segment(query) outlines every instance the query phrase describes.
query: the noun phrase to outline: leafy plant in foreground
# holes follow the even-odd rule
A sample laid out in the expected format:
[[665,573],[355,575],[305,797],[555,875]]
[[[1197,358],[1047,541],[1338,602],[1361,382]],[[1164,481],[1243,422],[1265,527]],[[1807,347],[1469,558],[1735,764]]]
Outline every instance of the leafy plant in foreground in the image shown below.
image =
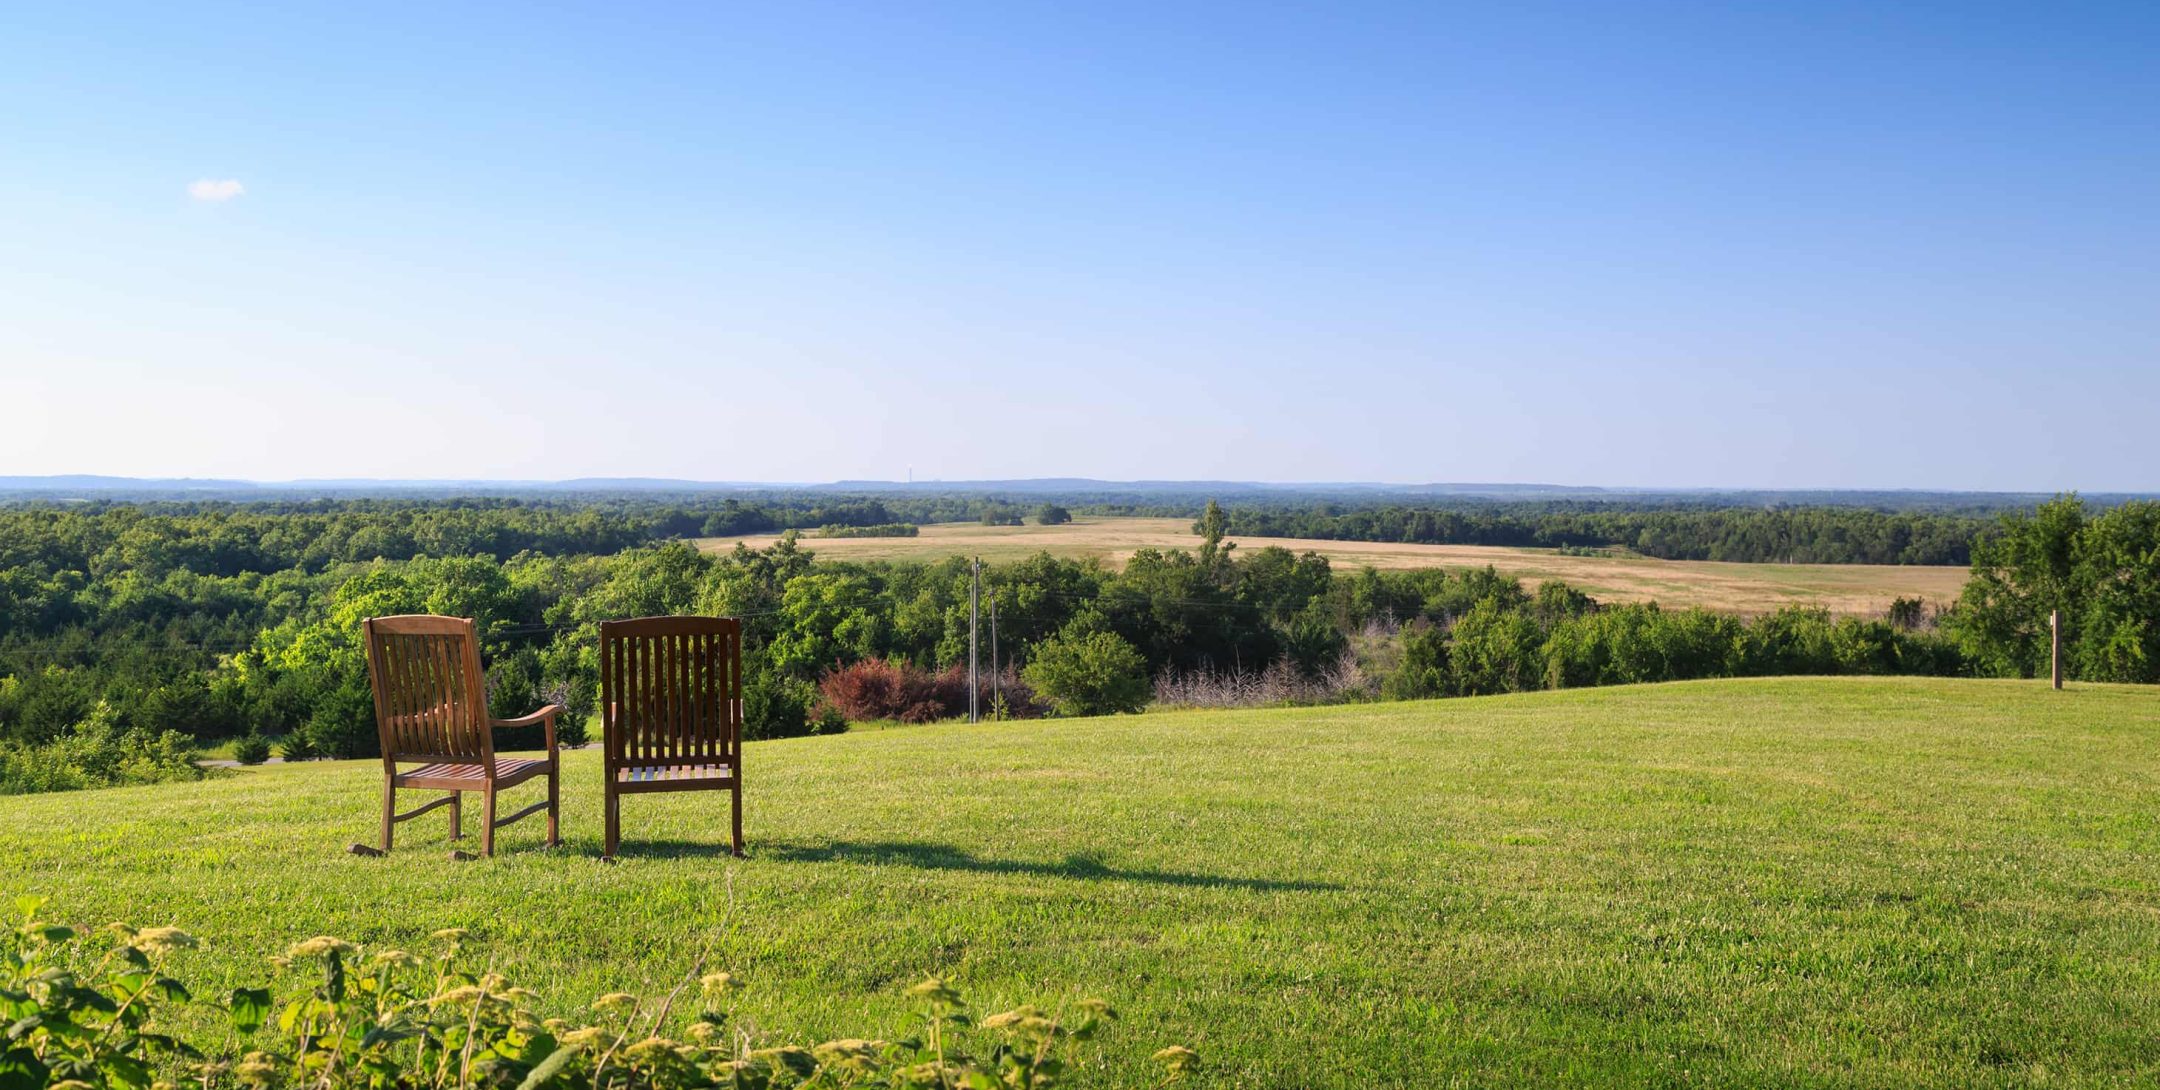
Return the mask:
[[116,940],[110,948],[93,958],[85,949],[84,937],[73,928],[45,923],[36,917],[44,898],[25,896],[14,901],[24,920],[7,933],[5,955],[0,957],[0,1018],[9,1023],[0,1044],[0,1088],[11,1090],[63,1085],[148,1087],[158,1065],[202,1057],[192,1046],[151,1029],[152,1016],[161,1002],[187,1002],[191,997],[184,985],[164,974],[165,964],[174,953],[196,946],[195,938],[172,927],[137,930],[118,925],[106,929]]
[[[41,1087],[150,1089],[187,1083],[204,1088],[568,1088],[623,1090],[728,1087],[744,1090],[879,1087],[949,1090],[1019,1090],[1054,1087],[1081,1073],[1072,1052],[1117,1017],[1107,1003],[1089,998],[1058,1014],[1028,1005],[975,1020],[958,992],[939,978],[926,979],[906,993],[921,1006],[919,1029],[897,1039],[843,1038],[809,1046],[765,1044],[731,1020],[728,1008],[741,983],[729,973],[696,974],[656,1002],[622,992],[599,997],[584,1025],[534,1013],[539,996],[490,971],[474,972],[464,958],[465,931],[435,932],[438,952],[426,957],[395,949],[370,952],[333,936],[312,937],[272,960],[284,974],[274,987],[233,989],[221,1004],[230,1028],[215,1042],[185,1040],[162,1028],[168,1010],[198,1002],[166,966],[198,941],[178,928],[105,927],[111,944],[100,952],[86,933],[40,920],[41,897],[15,901],[23,917],[0,948],[0,1013],[8,1024],[0,1044],[0,1090]],[[1198,1071],[1197,1054],[1177,1045],[1155,1053],[1166,1085]],[[661,1035],[693,982],[700,1002],[679,1039]]]

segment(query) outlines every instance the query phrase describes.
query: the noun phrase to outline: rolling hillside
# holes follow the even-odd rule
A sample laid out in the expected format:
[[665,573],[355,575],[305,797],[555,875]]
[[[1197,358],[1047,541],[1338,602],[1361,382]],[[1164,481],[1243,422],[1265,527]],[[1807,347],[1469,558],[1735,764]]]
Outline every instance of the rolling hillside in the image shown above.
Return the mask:
[[358,762],[261,769],[199,784],[0,799],[0,892],[47,892],[64,920],[181,924],[210,939],[192,975],[225,986],[259,979],[262,955],[319,932],[374,945],[417,945],[438,926],[469,926],[499,967],[565,1012],[616,988],[647,995],[670,987],[703,952],[750,981],[741,1003],[761,1029],[802,1037],[902,1026],[901,987],[929,971],[950,975],[985,1012],[1026,999],[1112,998],[1126,1017],[1099,1049],[1103,1085],[1141,1085],[1147,1051],[1172,1040],[1197,1045],[1224,1086],[1514,1085],[2101,1086],[2152,1079],[2160,1058],[2160,694],[2146,689],[1898,679],[1796,679],[1694,683],[1387,705],[941,726],[749,746],[750,859],[725,858],[724,809],[712,797],[632,798],[624,861],[601,863],[597,753],[568,757],[565,848],[541,851],[537,821],[512,828],[496,861],[451,863],[436,815],[404,827],[400,850],[378,861],[343,854],[372,831],[380,765]]

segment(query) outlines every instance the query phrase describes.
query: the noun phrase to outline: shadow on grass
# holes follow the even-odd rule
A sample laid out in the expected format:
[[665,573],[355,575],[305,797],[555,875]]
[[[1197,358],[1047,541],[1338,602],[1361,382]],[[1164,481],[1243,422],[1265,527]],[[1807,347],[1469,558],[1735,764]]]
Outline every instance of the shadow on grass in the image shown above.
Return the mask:
[[[983,873],[1029,875],[1076,879],[1139,882],[1178,886],[1275,891],[1331,892],[1345,888],[1333,883],[1237,877],[1156,870],[1114,868],[1085,855],[1071,855],[1059,862],[1038,862],[980,857],[950,844],[896,841],[837,841],[808,844],[750,842],[750,857],[781,862],[846,862]],[[660,856],[712,853],[712,846],[672,841],[624,843],[624,853]]]

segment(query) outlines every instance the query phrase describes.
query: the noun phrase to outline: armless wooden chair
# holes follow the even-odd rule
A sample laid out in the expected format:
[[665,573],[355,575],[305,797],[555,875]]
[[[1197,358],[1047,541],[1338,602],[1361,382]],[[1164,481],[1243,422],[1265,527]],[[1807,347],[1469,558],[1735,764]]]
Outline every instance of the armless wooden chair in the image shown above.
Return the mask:
[[[529,715],[511,719],[494,719],[489,713],[474,624],[471,619],[433,616],[395,616],[366,619],[363,626],[384,766],[381,851],[391,850],[394,825],[448,805],[452,840],[462,839],[461,798],[465,791],[480,791],[484,807],[482,853],[492,856],[496,829],[543,810],[547,811],[547,845],[559,845],[559,766],[555,722],[563,707],[551,704]],[[498,758],[494,753],[493,728],[537,725],[545,728],[545,759]],[[495,813],[497,792],[543,775],[546,779],[547,798],[499,820]],[[399,788],[446,791],[445,795],[404,814],[396,813],[395,796]]]
[[703,790],[730,791],[733,805],[733,855],[743,855],[741,765],[742,689],[740,623],[732,618],[658,617],[601,623],[601,700],[605,754],[605,853],[612,860],[619,846],[620,796],[632,793]]

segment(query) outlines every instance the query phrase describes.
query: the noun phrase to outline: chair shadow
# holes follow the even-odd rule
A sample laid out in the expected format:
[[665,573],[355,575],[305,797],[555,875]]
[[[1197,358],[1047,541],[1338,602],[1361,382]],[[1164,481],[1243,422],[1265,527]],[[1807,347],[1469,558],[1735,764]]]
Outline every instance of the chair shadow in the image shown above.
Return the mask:
[[[1339,883],[1253,878],[1144,869],[1113,868],[1092,857],[1076,854],[1054,863],[980,857],[951,844],[904,841],[835,841],[815,843],[763,842],[753,839],[747,848],[750,858],[796,863],[835,862],[906,866],[922,869],[1096,880],[1139,882],[1176,886],[1286,892],[1319,892],[1343,890]],[[624,841],[622,853],[662,857],[725,854],[725,847],[675,840]]]

